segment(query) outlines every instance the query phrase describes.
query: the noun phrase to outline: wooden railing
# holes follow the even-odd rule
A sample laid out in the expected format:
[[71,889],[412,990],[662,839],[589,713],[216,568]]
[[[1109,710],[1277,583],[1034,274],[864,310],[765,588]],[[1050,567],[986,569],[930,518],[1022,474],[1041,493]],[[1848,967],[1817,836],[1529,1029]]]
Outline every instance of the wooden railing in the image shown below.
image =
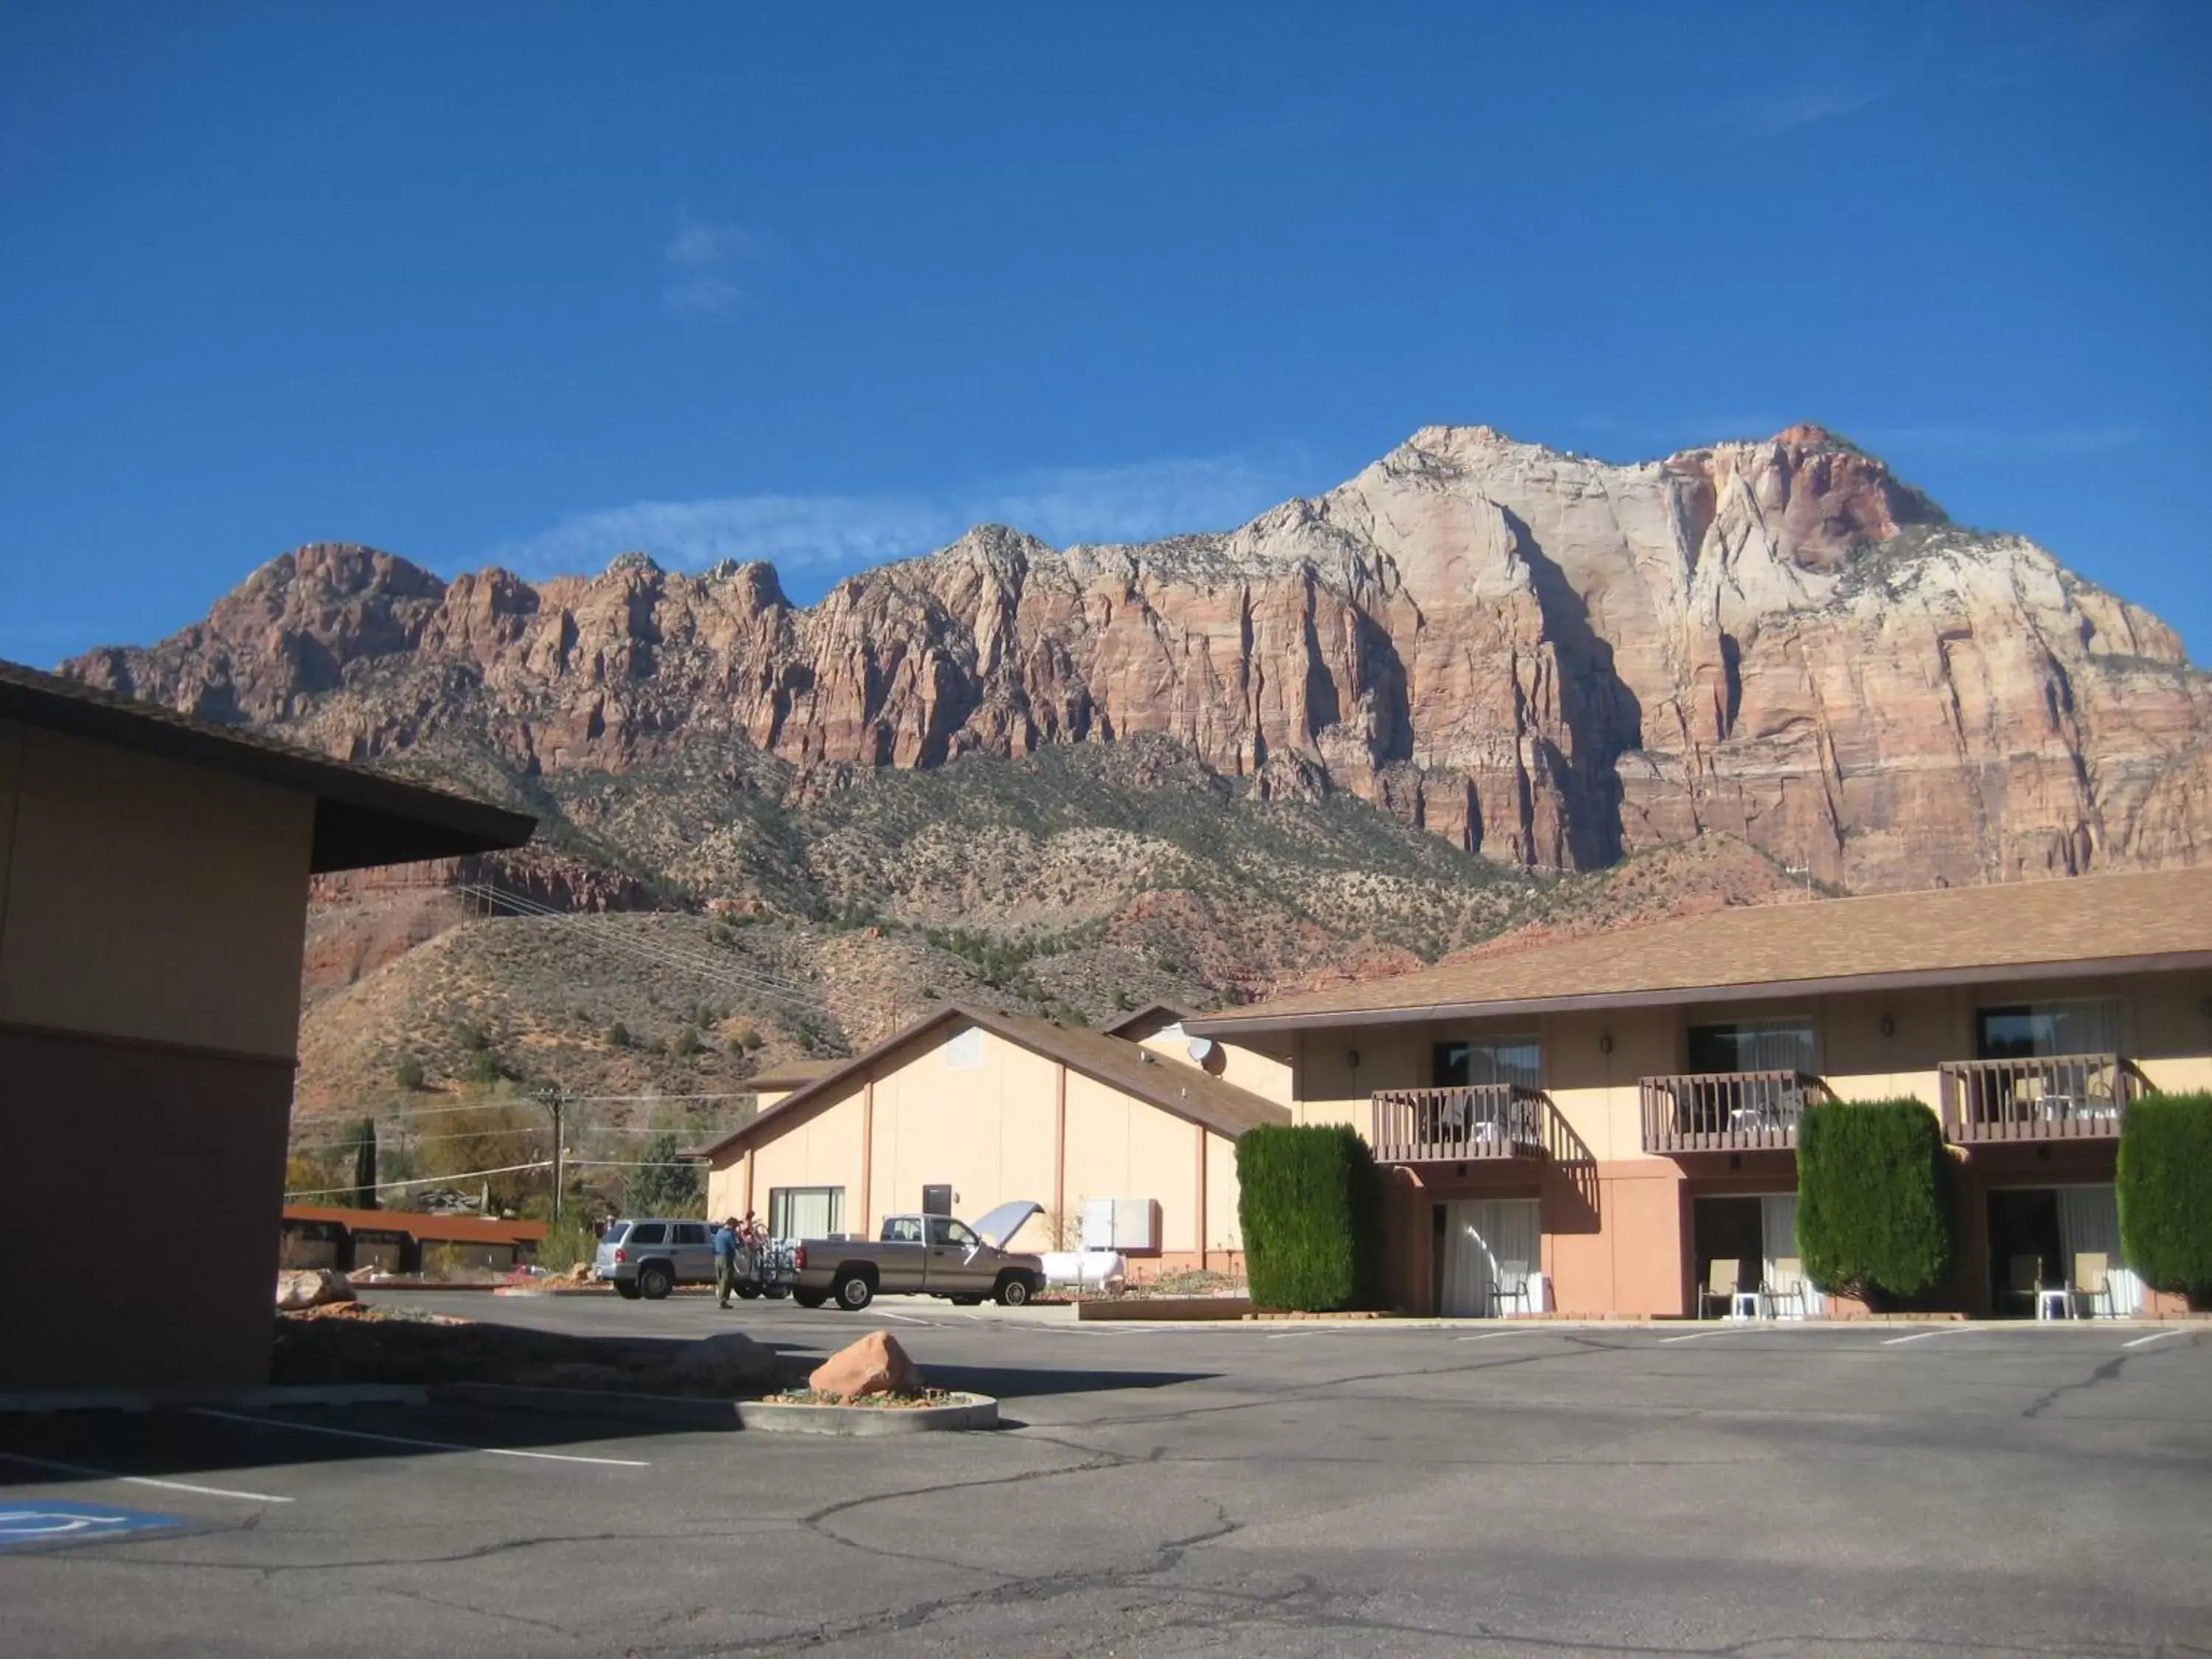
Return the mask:
[[1641,1085],[1643,1143],[1645,1152],[1656,1153],[1794,1148],[1799,1113],[1806,1099],[1820,1097],[1825,1088],[1818,1078],[1784,1070],[1730,1073],[1697,1074],[1644,1078]]
[[1376,1092],[1372,1097],[1370,1141],[1378,1162],[1411,1163],[1539,1157],[1543,1152],[1542,1115],[1546,1102],[1540,1091],[1516,1085],[1499,1084]]
[[1954,1145],[2118,1137],[2123,1114],[2136,1093],[2136,1076],[2119,1054],[2102,1054],[1942,1063],[1939,1068],[1942,1114],[1946,1136]]

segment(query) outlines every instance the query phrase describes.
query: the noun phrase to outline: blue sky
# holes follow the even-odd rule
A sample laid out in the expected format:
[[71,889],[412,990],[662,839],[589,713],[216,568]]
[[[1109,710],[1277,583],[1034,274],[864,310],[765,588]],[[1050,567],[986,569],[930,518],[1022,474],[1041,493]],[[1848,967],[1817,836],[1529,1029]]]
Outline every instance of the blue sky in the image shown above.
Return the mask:
[[672,564],[773,556],[801,599],[855,567],[940,544],[972,519],[1004,518],[1060,543],[1228,526],[1289,495],[1327,489],[1426,422],[1489,422],[1520,437],[1627,460],[1812,418],[1857,438],[1971,524],[2018,530],[2176,624],[2202,661],[2212,650],[2201,475],[2212,424],[2212,5],[1731,5],[875,7],[15,3],[0,24],[0,655],[45,663],[99,641],[149,640],[187,623],[264,559],[308,539],[367,541],[448,574],[497,561],[541,575],[643,544]]

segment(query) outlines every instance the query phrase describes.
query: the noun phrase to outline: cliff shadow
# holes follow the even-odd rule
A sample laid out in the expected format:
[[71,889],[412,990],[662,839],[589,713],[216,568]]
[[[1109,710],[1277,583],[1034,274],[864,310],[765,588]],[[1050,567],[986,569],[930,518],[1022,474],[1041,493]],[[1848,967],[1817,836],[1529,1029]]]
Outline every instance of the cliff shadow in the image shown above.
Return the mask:
[[1618,861],[1622,849],[1622,787],[1616,763],[1620,754],[1641,748],[1641,702],[1615,671],[1613,649],[1592,627],[1586,605],[1523,520],[1502,506],[1498,508],[1531,571],[1541,614],[1559,664],[1561,716],[1572,737],[1573,753],[1558,757],[1572,786],[1566,800],[1568,849],[1577,868],[1602,867]]

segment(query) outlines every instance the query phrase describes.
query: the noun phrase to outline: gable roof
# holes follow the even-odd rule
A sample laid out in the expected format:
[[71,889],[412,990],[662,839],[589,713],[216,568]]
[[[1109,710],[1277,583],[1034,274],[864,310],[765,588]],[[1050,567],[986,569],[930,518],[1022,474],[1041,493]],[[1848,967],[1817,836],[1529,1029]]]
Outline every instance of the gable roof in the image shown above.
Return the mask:
[[307,793],[316,798],[310,869],[317,873],[520,847],[535,833],[536,819],[450,792],[329,758],[257,732],[224,726],[149,702],[121,697],[76,681],[0,659],[0,718]]
[[1257,1030],[1406,1022],[1434,1018],[1753,999],[1958,983],[1962,979],[2027,981],[2084,974],[2212,967],[2212,866],[2160,872],[2038,880],[1827,901],[1729,908],[1625,928],[1223,1012],[1188,1022],[1194,1033],[1231,1037]]
[[1188,1018],[1186,1011],[1164,1001],[1154,1000],[1122,1016],[1115,1021],[1098,1029],[1105,1035],[1111,1036],[1123,1036],[1133,1029],[1157,1018],[1162,1026],[1182,1023]]
[[1043,1019],[950,1004],[810,1082],[719,1139],[684,1156],[712,1158],[778,1133],[801,1116],[842,1097],[848,1084],[865,1077],[876,1063],[943,1027],[957,1023],[974,1025],[1172,1114],[1233,1139],[1260,1124],[1289,1124],[1293,1119],[1289,1109],[1197,1069],[1152,1054],[1132,1042],[1092,1030],[1064,1027]]

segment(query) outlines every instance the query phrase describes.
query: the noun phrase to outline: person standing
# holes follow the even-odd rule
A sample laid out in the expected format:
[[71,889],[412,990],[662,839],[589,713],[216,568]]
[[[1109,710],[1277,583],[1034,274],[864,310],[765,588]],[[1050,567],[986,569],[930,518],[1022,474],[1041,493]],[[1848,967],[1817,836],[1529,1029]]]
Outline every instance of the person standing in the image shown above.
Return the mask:
[[734,1218],[727,1218],[713,1231],[712,1237],[715,1279],[719,1306],[726,1310],[735,1285],[738,1239],[738,1224]]

